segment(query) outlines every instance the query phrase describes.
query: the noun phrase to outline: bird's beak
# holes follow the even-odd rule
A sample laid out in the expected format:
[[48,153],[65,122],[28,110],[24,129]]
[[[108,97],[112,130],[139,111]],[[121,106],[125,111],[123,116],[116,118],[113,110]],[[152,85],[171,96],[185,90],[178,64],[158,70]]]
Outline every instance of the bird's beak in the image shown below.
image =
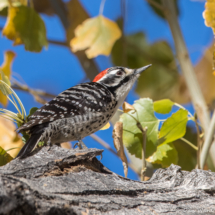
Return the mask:
[[137,74],[141,74],[143,71],[152,66],[152,64],[149,64],[149,65],[136,69],[135,69],[134,73]]

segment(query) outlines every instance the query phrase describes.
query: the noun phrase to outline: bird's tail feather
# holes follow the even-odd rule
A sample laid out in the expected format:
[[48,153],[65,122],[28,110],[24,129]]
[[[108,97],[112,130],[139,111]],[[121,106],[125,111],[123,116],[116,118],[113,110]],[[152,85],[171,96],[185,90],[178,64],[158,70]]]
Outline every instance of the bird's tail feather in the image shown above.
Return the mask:
[[36,147],[37,143],[41,140],[40,139],[42,132],[38,132],[40,133],[32,134],[31,136],[24,146],[22,148],[16,157],[16,158],[20,158],[20,159],[25,157],[32,152],[32,150]]

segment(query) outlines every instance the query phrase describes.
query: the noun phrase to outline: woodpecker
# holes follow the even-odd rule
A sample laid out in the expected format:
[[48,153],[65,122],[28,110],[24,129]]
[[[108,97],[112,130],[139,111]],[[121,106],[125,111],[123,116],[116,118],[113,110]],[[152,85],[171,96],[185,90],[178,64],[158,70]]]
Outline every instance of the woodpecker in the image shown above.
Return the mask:
[[48,144],[59,144],[63,142],[78,140],[79,149],[85,146],[82,141],[83,138],[101,129],[111,118],[123,103],[128,93],[137,79],[144,70],[145,70],[152,65],[148,65],[138,69],[130,69],[122,67],[112,67],[105,70],[98,74],[92,82],[79,84],[66,90],[37,110],[34,114],[29,117],[29,121],[18,128],[18,132],[27,132],[31,135],[29,139],[20,151],[17,157],[22,158],[26,157],[36,146],[41,141],[42,141]]

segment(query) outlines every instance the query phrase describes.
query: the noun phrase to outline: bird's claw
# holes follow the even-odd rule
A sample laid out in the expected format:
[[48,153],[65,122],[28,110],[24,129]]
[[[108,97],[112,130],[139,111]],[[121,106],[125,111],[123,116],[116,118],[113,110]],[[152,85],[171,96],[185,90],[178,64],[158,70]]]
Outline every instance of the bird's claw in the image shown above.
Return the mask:
[[74,150],[77,145],[79,148],[80,149],[82,149],[82,146],[78,143],[80,142],[76,142],[73,147]]
[[77,145],[79,148],[80,149],[86,149],[88,147],[82,142],[84,141],[80,141],[76,143],[75,143],[73,147],[73,150]]

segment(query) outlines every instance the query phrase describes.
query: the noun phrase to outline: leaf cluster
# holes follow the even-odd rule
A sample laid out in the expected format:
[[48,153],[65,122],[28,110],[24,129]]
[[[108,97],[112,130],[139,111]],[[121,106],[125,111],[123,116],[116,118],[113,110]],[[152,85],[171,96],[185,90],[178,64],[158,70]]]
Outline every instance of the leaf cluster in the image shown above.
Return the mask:
[[[138,99],[132,106],[133,108],[129,107],[129,111],[124,108],[124,112],[121,116],[119,121],[123,123],[123,142],[130,154],[134,155],[138,158],[142,159],[142,155],[143,137],[142,133],[138,125],[139,122],[143,128],[146,127],[148,128],[146,142],[146,148],[145,152],[146,160],[151,163],[155,164],[159,164],[165,167],[169,166],[171,163],[178,164],[179,158],[177,149],[175,146],[175,142],[183,138],[186,133],[186,129],[188,120],[193,120],[193,117],[191,117],[189,112],[182,107],[165,120],[159,120],[155,115],[156,113],[163,114],[167,114],[171,111],[173,106],[181,106],[167,99],[154,102],[150,99]],[[193,148],[195,148],[191,150],[197,149],[191,142]]]

